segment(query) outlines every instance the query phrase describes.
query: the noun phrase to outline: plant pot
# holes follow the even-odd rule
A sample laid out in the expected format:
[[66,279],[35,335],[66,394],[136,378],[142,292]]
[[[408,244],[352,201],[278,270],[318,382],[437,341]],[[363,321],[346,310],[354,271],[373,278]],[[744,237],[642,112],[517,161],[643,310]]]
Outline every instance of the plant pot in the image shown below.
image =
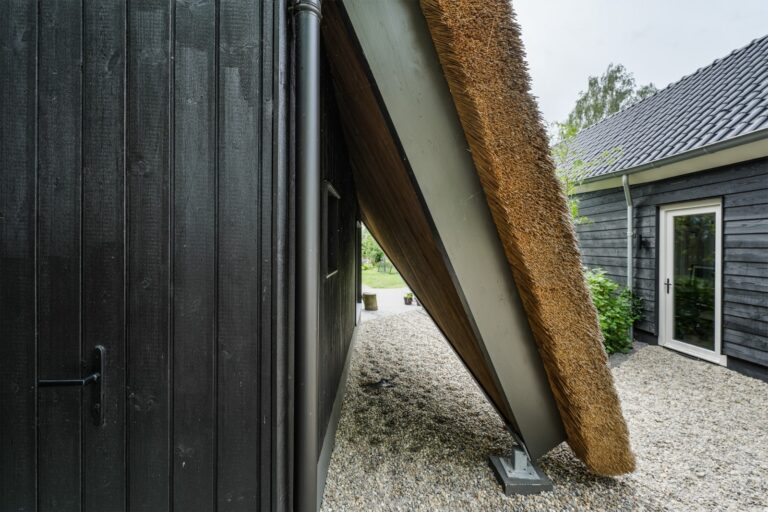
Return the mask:
[[372,293],[363,293],[362,295],[364,307],[365,311],[378,311],[377,298],[376,294]]
[[413,298],[408,297],[404,297],[404,304],[407,305],[411,305],[413,301]]

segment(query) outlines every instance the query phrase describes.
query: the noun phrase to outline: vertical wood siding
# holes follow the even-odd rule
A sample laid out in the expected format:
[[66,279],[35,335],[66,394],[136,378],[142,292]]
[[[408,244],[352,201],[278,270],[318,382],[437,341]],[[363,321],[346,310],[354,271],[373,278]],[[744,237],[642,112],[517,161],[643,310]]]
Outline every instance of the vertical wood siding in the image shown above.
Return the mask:
[[[14,0],[0,7],[0,224],[0,510],[202,510],[278,510],[290,506],[289,399],[290,310],[289,173],[287,162],[287,30],[285,2],[240,0],[156,1],[87,0],[82,2]],[[99,343],[107,347],[105,426],[93,425],[88,394],[73,388],[36,388],[38,378],[72,378],[90,370],[91,350]]]
[[[80,317],[81,313],[81,235],[80,231],[82,182],[81,173],[82,128],[81,123],[82,97],[81,71],[82,25],[79,4],[47,0],[39,3],[38,78],[37,253],[37,291],[38,371],[42,376],[57,375],[76,375],[80,372],[81,349]],[[42,510],[76,510],[80,507],[81,465],[80,441],[81,435],[80,395],[67,388],[46,388],[40,390],[38,396],[38,459],[49,461],[39,466],[38,475],[39,482],[38,503]]]
[[184,492],[174,492],[174,503],[178,509],[192,509],[204,505],[213,510],[216,506],[216,482],[207,472],[216,464],[217,366],[216,294],[217,274],[217,163],[216,86],[217,55],[215,42],[217,33],[216,6],[211,2],[199,5],[181,4],[176,5],[173,113],[174,133],[174,166],[173,253],[174,258],[173,345],[173,387],[174,409],[173,435],[176,445],[185,448],[175,450],[173,458],[173,488]]
[[[83,79],[83,169],[82,226],[83,332],[82,344],[84,356],[94,345],[101,344],[106,347],[109,367],[105,383],[108,390],[124,390],[126,381],[126,342],[125,263],[126,185],[124,132],[125,110],[125,32],[126,14],[123,2],[111,0],[99,2],[87,1],[83,7],[84,46]],[[117,460],[124,460],[126,452],[125,393],[108,393],[104,409],[107,424],[99,428],[88,421],[83,422],[83,445],[90,448],[84,451],[83,465],[88,484],[83,489],[83,500],[93,510],[120,510],[126,502],[126,485],[114,485],[113,482],[126,482],[127,472],[124,464],[114,464],[104,453],[112,453]]]
[[[768,366],[768,158],[652,183],[633,186],[632,193],[635,209],[635,230],[642,238],[644,246],[639,246],[636,238],[634,259],[636,292],[644,299],[644,313],[636,328],[654,339],[658,336],[657,289],[658,207],[665,204],[717,197],[721,197],[723,205],[723,350],[726,355],[763,366]],[[592,268],[603,268],[609,276],[623,285],[626,281],[626,207],[622,188],[580,194],[580,212],[592,221],[578,226],[577,231],[585,265]]]
[[0,136],[0,383],[0,424],[0,510],[31,510],[37,501],[36,460],[37,450],[36,421],[36,319],[36,245],[37,160],[36,135],[38,126],[36,85],[39,27],[36,3],[25,0],[4,1],[0,17]]
[[169,382],[172,382],[170,354],[172,343],[170,327],[170,282],[173,262],[169,260],[170,232],[171,156],[170,95],[171,81],[170,4],[139,0],[128,3],[127,32],[126,161],[127,237],[127,395],[126,399],[127,421],[128,501],[130,508],[138,510],[162,509],[172,502],[168,480],[172,441],[170,435],[172,408]]
[[[321,170],[323,180],[334,188],[340,196],[338,212],[338,271],[330,276],[321,275],[321,329],[318,366],[319,372],[318,403],[318,439],[322,441],[326,433],[350,344],[355,323],[357,252],[357,201],[348,156],[327,61],[323,60],[321,71]],[[326,244],[333,241],[331,234],[326,232],[324,225],[321,232],[324,256],[329,252]],[[321,441],[318,445],[318,457],[323,446]],[[327,266],[321,263],[321,270]]]

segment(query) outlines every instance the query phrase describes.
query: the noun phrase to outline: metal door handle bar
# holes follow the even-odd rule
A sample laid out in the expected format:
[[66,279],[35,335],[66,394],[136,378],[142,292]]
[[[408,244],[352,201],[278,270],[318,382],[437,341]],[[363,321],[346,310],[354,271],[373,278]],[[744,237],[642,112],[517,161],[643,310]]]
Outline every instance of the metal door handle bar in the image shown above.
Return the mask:
[[93,382],[97,382],[101,377],[100,373],[96,372],[81,379],[62,379],[38,380],[38,386],[42,387],[57,386],[81,386],[81,387]]
[[44,379],[38,381],[38,387],[67,386],[84,387],[93,382],[97,388],[94,393],[95,400],[92,409],[93,418],[96,425],[104,425],[103,403],[105,403],[105,396],[106,388],[103,382],[106,368],[106,351],[105,347],[101,345],[97,345],[93,351],[93,363],[96,370],[86,377],[73,379]]

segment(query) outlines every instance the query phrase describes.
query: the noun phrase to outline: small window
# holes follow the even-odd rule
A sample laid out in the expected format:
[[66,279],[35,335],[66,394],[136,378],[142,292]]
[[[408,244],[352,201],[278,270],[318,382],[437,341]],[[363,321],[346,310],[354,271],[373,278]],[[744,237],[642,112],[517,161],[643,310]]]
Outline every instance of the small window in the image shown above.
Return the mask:
[[326,278],[330,278],[338,272],[339,261],[340,227],[340,196],[331,184],[326,181],[324,203],[324,227],[325,257],[325,272]]

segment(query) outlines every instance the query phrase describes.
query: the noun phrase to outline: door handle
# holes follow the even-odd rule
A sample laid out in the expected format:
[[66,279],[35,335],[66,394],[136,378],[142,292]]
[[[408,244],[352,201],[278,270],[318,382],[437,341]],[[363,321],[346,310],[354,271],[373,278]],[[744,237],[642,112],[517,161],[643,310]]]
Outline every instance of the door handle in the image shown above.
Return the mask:
[[92,413],[94,424],[100,426],[104,424],[104,414],[103,409],[105,401],[106,386],[104,381],[105,377],[106,363],[106,351],[105,347],[101,345],[97,345],[93,351],[93,366],[95,369],[92,373],[82,378],[68,379],[45,379],[37,381],[39,387],[69,386],[84,387],[92,383],[96,386],[94,393],[94,403],[92,407]]
[[671,285],[671,282],[669,278],[667,278],[665,283],[664,284],[665,288],[666,286],[666,293],[669,294]]

